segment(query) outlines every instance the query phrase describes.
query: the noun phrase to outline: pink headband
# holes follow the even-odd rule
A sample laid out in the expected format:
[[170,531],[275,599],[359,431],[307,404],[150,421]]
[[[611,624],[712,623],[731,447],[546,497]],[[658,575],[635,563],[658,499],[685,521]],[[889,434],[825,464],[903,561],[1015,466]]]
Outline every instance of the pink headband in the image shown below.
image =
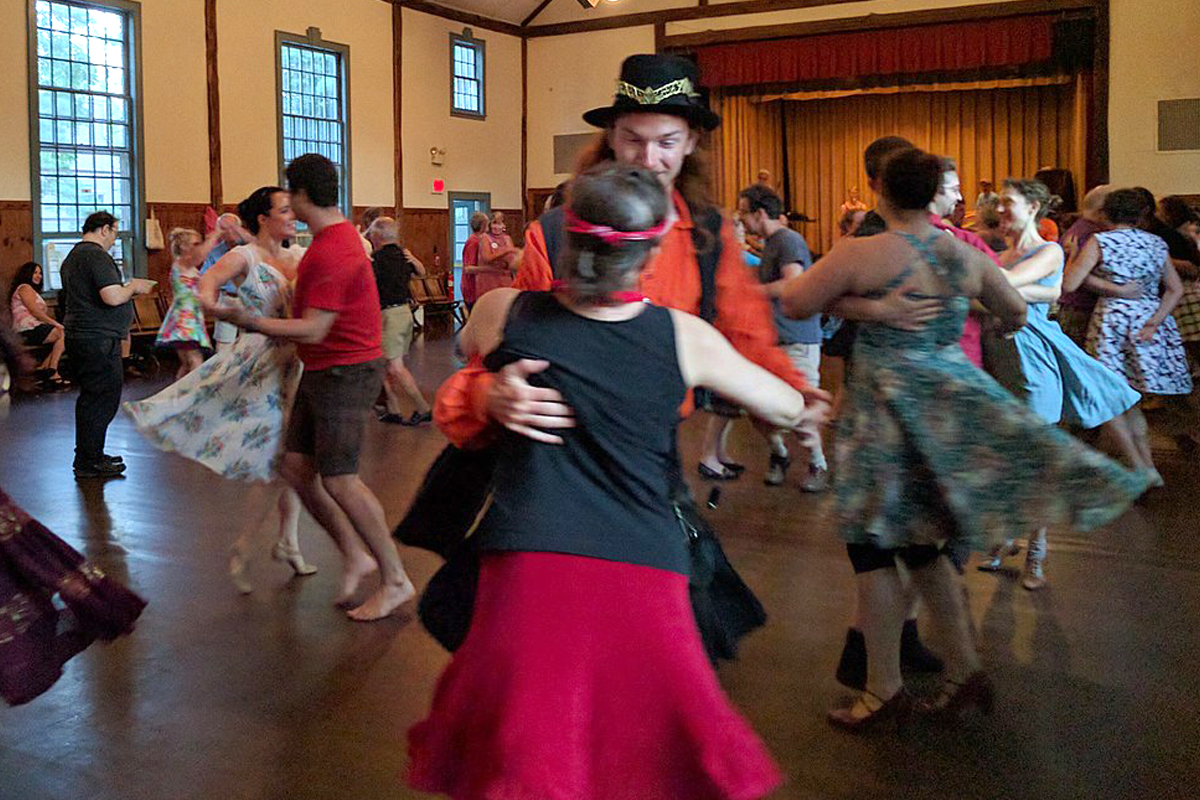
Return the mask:
[[600,239],[607,244],[612,245],[628,241],[645,241],[659,238],[669,230],[670,222],[666,220],[656,227],[642,231],[620,231],[607,226],[597,225],[581,219],[568,208],[565,212],[565,217],[568,232],[590,235]]

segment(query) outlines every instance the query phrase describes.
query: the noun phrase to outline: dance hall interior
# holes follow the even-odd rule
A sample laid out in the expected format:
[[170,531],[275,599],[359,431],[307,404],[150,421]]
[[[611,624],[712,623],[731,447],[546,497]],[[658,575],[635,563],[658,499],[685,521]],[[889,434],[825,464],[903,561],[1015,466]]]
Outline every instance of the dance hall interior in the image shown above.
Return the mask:
[[1196,796],[1200,778],[1200,555],[1200,332],[1200,3],[1190,0],[2,0],[0,13],[0,541],[0,800],[844,800],[1161,800]]

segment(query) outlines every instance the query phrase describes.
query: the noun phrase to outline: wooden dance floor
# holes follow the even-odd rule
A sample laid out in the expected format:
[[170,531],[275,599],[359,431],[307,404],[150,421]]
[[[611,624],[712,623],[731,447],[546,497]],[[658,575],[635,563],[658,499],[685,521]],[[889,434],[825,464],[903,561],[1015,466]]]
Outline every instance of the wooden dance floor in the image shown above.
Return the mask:
[[[253,595],[239,596],[225,575],[226,553],[244,520],[261,515],[261,498],[190,463],[149,447],[122,415],[111,428],[108,451],[125,456],[126,479],[77,485],[71,478],[74,394],[25,399],[0,426],[0,484],[26,509],[150,601],[135,634],[109,646],[95,646],[68,664],[65,676],[50,691],[25,707],[0,709],[0,799],[5,800],[290,800],[305,798],[368,800],[423,797],[403,786],[406,730],[425,713],[438,674],[448,659],[411,614],[368,626],[351,622],[331,605],[338,571],[335,549],[309,518],[302,521],[303,550],[321,573],[300,580],[266,557],[273,534],[263,521]],[[1200,782],[1200,717],[1196,716],[1200,645],[1200,466],[1158,438],[1156,454],[1168,486],[1105,530],[1088,535],[1050,532],[1049,589],[1033,596],[1019,587],[1015,570],[998,578],[971,570],[968,576],[984,659],[999,686],[996,714],[950,730],[916,725],[901,738],[889,733],[859,739],[826,727],[824,711],[845,694],[832,674],[853,605],[852,575],[834,531],[831,497],[799,493],[794,475],[786,488],[763,487],[766,448],[745,423],[734,435],[733,450],[751,467],[740,482],[726,485],[714,520],[735,563],[769,609],[769,626],[748,638],[740,661],[721,667],[720,680],[782,765],[788,780],[776,799],[1163,798],[1193,797]],[[371,423],[363,477],[382,499],[390,523],[396,522],[444,440],[432,426],[411,429]],[[417,343],[411,360],[428,394],[453,367],[448,341]],[[438,561],[423,551],[402,551],[418,587],[428,579]],[[693,471],[704,420],[693,419],[684,428],[684,453]],[[139,399],[164,383],[128,382],[125,399]]]

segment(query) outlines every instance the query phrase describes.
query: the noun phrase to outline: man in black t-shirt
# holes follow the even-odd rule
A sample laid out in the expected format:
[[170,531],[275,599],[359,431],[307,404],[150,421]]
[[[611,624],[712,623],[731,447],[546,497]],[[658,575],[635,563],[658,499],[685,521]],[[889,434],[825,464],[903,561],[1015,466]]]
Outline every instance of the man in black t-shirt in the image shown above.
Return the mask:
[[155,285],[153,281],[136,279],[124,284],[119,268],[108,252],[117,239],[117,220],[108,212],[99,211],[90,215],[84,223],[82,241],[71,250],[61,265],[62,296],[66,306],[64,325],[66,333],[66,349],[74,379],[81,387],[76,406],[76,439],[74,470],[76,479],[117,476],[126,470],[122,459],[103,453],[107,428],[119,408],[123,379],[121,344],[128,332],[133,318],[132,296],[150,292]]
[[[392,217],[378,217],[365,233],[373,248],[372,262],[383,316],[382,345],[388,364],[384,382],[386,409],[378,418],[384,422],[403,425],[416,425],[432,420],[431,409],[403,360],[412,342],[414,324],[410,301],[409,281],[414,276],[425,277],[426,271],[422,263],[398,242],[398,225]],[[400,394],[406,395],[416,408],[407,418],[401,413]]]

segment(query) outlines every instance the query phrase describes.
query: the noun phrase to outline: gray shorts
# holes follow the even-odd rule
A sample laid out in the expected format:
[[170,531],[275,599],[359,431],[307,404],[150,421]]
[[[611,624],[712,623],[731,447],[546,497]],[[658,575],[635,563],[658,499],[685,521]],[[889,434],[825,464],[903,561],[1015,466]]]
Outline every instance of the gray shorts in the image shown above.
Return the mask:
[[385,362],[382,358],[358,364],[304,372],[299,383],[285,438],[286,452],[313,456],[318,474],[328,477],[357,473],[364,431],[370,408],[380,391]]

